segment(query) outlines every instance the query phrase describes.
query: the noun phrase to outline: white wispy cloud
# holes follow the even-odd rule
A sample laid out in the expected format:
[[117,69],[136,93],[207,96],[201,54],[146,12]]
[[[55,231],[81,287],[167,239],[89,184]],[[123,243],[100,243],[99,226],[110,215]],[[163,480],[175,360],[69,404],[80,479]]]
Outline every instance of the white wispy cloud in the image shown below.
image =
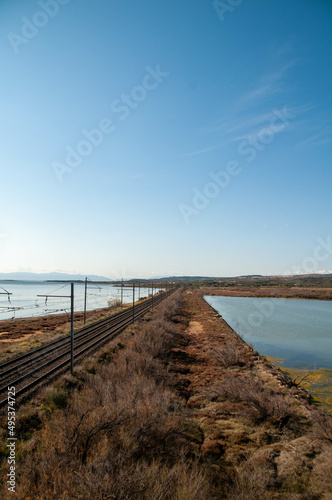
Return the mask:
[[302,124],[303,139],[297,143],[296,147],[301,148],[307,146],[312,148],[316,148],[332,144],[332,128],[330,124],[330,120],[320,113],[319,115],[316,115],[315,120],[311,120],[310,122],[306,122]]
[[242,96],[239,100],[237,104],[240,107],[251,105],[263,100],[279,92],[287,90],[287,87],[284,81],[287,71],[297,63],[296,58],[279,69],[265,74],[259,79],[255,87],[247,93]]
[[251,129],[252,127],[256,127],[259,125],[267,124],[266,123],[274,117],[272,110],[271,112],[263,113],[257,115],[253,115],[246,118],[242,120],[243,119],[236,119],[237,123],[233,126],[229,128],[228,133],[232,133],[242,129],[242,130]]
[[271,121],[276,118],[276,110],[280,112],[286,112],[287,116],[291,117],[286,125],[279,124],[277,129],[273,130],[274,135],[285,131],[290,132],[300,129],[305,130],[308,123],[308,119],[305,119],[305,114],[314,108],[310,105],[306,104],[304,105],[291,107],[286,105],[282,107],[275,107],[269,111],[257,114],[251,111],[243,113],[232,120],[228,129],[223,131],[224,138],[229,137],[223,142],[229,144],[235,142],[251,137],[257,137],[264,127],[269,128],[271,125]]
[[[184,154],[183,156],[193,156],[220,149],[232,143],[241,141],[250,137],[257,137],[265,127],[269,128],[275,119],[275,109],[281,111],[286,110],[291,117],[286,127],[278,122],[278,128],[273,129],[274,134],[286,131],[289,133],[296,132],[305,137],[305,140],[298,144],[299,148],[305,144],[311,144],[317,146],[332,143],[332,135],[329,130],[322,131],[323,118],[312,119],[316,108],[310,103],[294,106],[289,106],[289,95],[286,91],[294,89],[289,86],[288,72],[299,60],[293,59],[277,69],[264,74],[257,80],[255,85],[235,101],[225,116],[211,124],[201,128],[199,132],[201,137],[208,137],[212,135],[216,138],[214,147],[208,147]],[[316,123],[319,129],[314,129]]]

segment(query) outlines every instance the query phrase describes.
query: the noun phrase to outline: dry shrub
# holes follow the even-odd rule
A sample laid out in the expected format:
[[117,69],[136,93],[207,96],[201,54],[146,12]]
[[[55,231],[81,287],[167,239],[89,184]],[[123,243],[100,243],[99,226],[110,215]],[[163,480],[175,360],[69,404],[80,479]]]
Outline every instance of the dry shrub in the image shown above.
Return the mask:
[[312,420],[314,425],[313,434],[313,438],[327,443],[332,444],[332,417],[324,412],[317,411],[312,413]]
[[213,356],[223,368],[227,368],[233,366],[243,366],[244,362],[243,356],[233,346],[229,345],[225,345],[222,347],[218,347],[220,346],[213,347],[212,352],[213,352]]
[[27,440],[31,438],[32,434],[37,430],[41,428],[42,422],[38,414],[38,412],[32,409],[27,409],[26,411],[19,413],[16,419],[15,436],[19,439],[23,440]]
[[120,299],[109,299],[107,303],[109,308],[112,309],[116,309],[122,306],[121,301]]
[[315,453],[314,447],[311,441],[305,437],[302,437],[284,446],[276,460],[278,474],[278,478],[282,486],[282,490],[289,493],[302,493],[309,492],[309,485],[310,473],[312,466],[312,457]]
[[169,320],[162,318],[158,318],[144,325],[139,335],[135,337],[132,345],[132,349],[138,352],[142,352],[150,354],[154,358],[158,357],[161,358],[166,354],[174,343],[177,331]]
[[227,400],[236,403],[243,403],[240,410],[240,414],[256,423],[260,423],[266,421],[281,428],[285,426],[295,415],[289,402],[285,397],[274,392],[270,389],[266,387],[260,379],[252,374],[244,377],[237,377],[230,375],[222,382],[218,382],[212,385],[205,393],[216,400],[217,399]]
[[63,409],[67,406],[68,402],[68,398],[69,394],[68,393],[64,388],[60,387],[50,387],[52,388],[47,388],[43,399],[46,406],[53,410],[56,409]]
[[251,499],[260,500],[272,498],[271,491],[275,486],[275,479],[274,456],[271,450],[261,450],[251,456],[247,457],[239,466],[235,468],[235,473],[226,498],[230,500],[246,500]]
[[154,316],[156,319],[161,317],[167,320],[173,320],[180,314],[182,305],[182,290],[178,290],[160,304]]
[[[163,452],[163,447],[168,446],[168,439],[171,435],[175,444],[178,422],[178,418],[175,411],[180,406],[174,401],[171,392],[158,386],[155,382],[143,374],[137,374],[130,369],[126,372],[121,370],[118,374],[111,370],[105,369],[101,375],[96,375],[91,383],[83,393],[74,397],[70,411],[62,416],[64,425],[66,425],[65,432],[57,444],[57,451],[72,454],[84,464],[94,460],[96,456],[104,456],[105,459],[116,458],[120,449],[122,457],[137,457],[143,454],[146,459],[150,458],[150,451]],[[52,436],[58,427],[60,416],[48,424]]]
[[[332,465],[332,447],[329,446],[319,455],[315,458],[312,474],[310,479],[312,489],[319,495],[326,495],[326,492],[331,491]],[[332,494],[330,497],[326,496],[322,496],[322,498],[331,498]]]
[[105,462],[95,463],[93,467],[89,465],[83,468],[75,464],[70,464],[76,468],[74,474],[70,475],[70,469],[62,471],[58,470],[62,477],[64,487],[60,488],[56,481],[45,490],[32,491],[30,497],[37,500],[54,498],[59,499],[86,499],[93,498],[100,499],[105,498],[121,500],[185,500],[213,500],[218,498],[212,491],[202,465],[195,463],[189,464],[181,454],[178,463],[167,468],[161,459],[157,459],[152,463],[129,461],[123,461],[116,471],[112,464],[106,464]]
[[[126,370],[123,364],[118,371],[112,365],[106,368],[94,378],[85,390],[75,395],[70,404],[64,411],[55,411],[50,420],[41,432],[39,444],[34,453],[21,464],[18,488],[22,497],[41,498],[67,498],[65,492],[76,492],[70,498],[102,498],[115,494],[113,498],[204,498],[203,493],[207,487],[202,473],[189,464],[185,465],[178,457],[185,452],[187,445],[181,435],[180,413],[182,408],[174,399],[173,395],[168,389],[158,386],[156,382],[143,374],[138,374],[128,366]],[[157,497],[152,493],[159,490]]]
[[203,500],[212,499],[211,490],[204,473],[204,468],[197,463],[188,465],[184,457],[180,457],[179,462],[170,468],[166,468],[159,459],[150,465],[143,463],[136,465],[132,464],[130,468],[124,467],[120,473],[119,482],[114,492],[115,498],[124,499],[136,499],[177,500],[192,499]]

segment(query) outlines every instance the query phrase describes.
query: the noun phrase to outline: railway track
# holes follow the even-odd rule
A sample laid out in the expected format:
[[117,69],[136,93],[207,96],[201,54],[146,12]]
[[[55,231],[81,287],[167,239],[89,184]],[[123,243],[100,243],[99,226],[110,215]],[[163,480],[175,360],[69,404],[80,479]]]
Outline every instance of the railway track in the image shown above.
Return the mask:
[[[0,364],[0,409],[7,405],[7,395],[8,387],[16,387],[16,399],[25,395],[47,380],[51,380],[70,369],[70,334],[69,334],[9,360]],[[174,289],[160,293],[152,298],[143,301],[135,305],[134,312],[132,307],[85,327],[75,331],[74,356],[74,362],[80,361],[86,356],[98,349],[118,335],[135,320],[144,315],[172,293]]]

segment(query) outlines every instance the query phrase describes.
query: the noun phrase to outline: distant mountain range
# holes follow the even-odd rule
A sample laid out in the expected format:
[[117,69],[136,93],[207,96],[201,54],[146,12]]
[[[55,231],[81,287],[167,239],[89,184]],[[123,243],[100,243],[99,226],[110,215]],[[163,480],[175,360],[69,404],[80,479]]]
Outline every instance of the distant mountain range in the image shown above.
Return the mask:
[[[92,281],[116,281],[106,277],[97,275],[88,275],[60,273],[59,272],[45,273],[17,272],[10,273],[0,273],[0,280],[35,281],[84,281],[87,276]],[[142,282],[152,280],[171,281],[198,281],[211,280],[230,279],[228,278],[201,276],[156,276],[148,279],[141,278],[138,280]],[[259,275],[250,275],[252,276],[239,277],[235,279],[244,278],[256,279],[262,277]],[[137,278],[133,278],[129,279],[127,278],[123,281],[137,281]]]
[[[265,279],[282,279],[287,280],[296,278],[303,281],[307,278],[314,278],[322,280],[331,278],[332,274],[318,274],[278,276],[247,275],[234,277],[222,277],[200,276],[169,276],[165,277],[161,276],[156,276],[148,279],[140,278],[125,279],[126,282],[138,281],[142,282],[154,280],[163,281],[178,281],[182,282],[191,281],[228,281],[233,280],[240,282],[244,280],[255,281],[259,282]],[[30,281],[84,281],[87,276],[92,281],[122,281],[120,280],[113,280],[104,276],[94,275],[69,274],[56,272],[50,273],[12,272],[14,273],[0,273],[0,281],[7,280]]]
[[0,273],[0,280],[8,280],[31,281],[58,281],[69,280],[80,281],[85,280],[86,277],[93,281],[113,281],[106,277],[95,275],[89,275],[71,274],[55,272],[51,273],[41,273],[19,272],[14,272],[12,273]]

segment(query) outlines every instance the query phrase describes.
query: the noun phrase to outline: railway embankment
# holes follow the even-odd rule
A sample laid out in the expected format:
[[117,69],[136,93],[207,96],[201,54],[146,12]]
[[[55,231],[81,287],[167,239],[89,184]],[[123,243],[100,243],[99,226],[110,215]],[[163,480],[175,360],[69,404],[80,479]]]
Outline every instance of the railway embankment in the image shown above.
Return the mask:
[[[69,313],[53,314],[38,317],[3,320],[0,321],[0,362],[4,361],[47,343],[53,341],[70,333],[70,311]],[[74,325],[76,330],[105,319],[124,309],[118,306],[109,307],[92,310],[86,312],[86,325],[84,322],[84,312],[74,312]],[[132,304],[126,304],[124,308],[128,307]]]
[[135,304],[135,305],[76,331],[73,330],[72,335],[64,336],[29,351],[21,355],[12,358],[0,364],[0,409],[8,406],[7,395],[8,387],[14,387],[15,398],[25,399],[42,384],[48,384],[70,368],[72,375],[75,364],[99,349],[121,333],[128,326],[151,310],[163,300],[173,293],[174,289],[160,293],[155,296]]

